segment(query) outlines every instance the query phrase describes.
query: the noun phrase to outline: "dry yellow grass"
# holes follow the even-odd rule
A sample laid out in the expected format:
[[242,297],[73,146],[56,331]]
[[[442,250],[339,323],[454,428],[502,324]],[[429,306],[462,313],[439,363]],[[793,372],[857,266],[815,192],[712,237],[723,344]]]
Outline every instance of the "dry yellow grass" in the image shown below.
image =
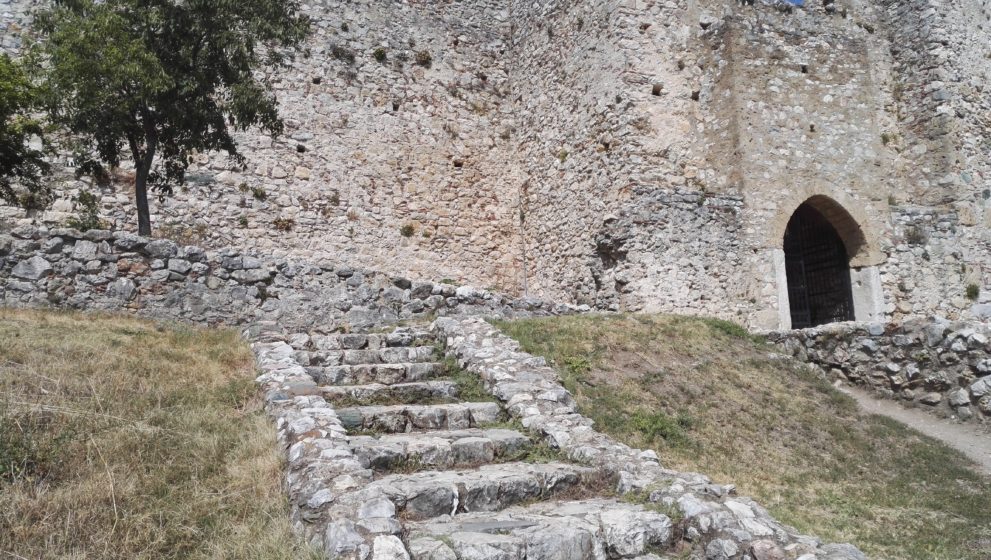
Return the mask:
[[705,473],[719,481],[737,484],[741,494],[754,496],[782,521],[832,542],[854,542],[873,558],[897,560],[989,560],[991,551],[991,481],[975,473],[967,459],[954,450],[886,418],[860,415],[855,402],[797,363],[772,354],[773,349],[747,335],[739,326],[720,321],[674,316],[618,315],[564,317],[500,323],[502,329],[520,341],[526,351],[547,357],[560,371],[566,387],[574,393],[582,412],[596,421],[596,427],[633,446],[656,449],[666,466]]
[[0,558],[308,558],[316,555],[294,539],[289,526],[286,500],[280,486],[281,461],[272,424],[262,411],[253,382],[253,362],[249,349],[233,330],[208,330],[118,316],[0,309]]

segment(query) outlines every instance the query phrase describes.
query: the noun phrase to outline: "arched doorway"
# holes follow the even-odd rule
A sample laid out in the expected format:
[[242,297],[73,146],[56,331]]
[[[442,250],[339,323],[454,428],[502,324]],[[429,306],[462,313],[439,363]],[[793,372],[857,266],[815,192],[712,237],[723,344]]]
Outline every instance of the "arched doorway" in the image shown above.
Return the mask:
[[[853,292],[851,285],[850,255],[857,247],[848,247],[828,216],[830,208],[817,208],[816,200],[810,199],[799,206],[791,217],[786,227],[783,244],[788,297],[791,317],[791,328],[805,328],[833,322],[853,320],[855,316]],[[846,219],[850,217],[840,209]]]

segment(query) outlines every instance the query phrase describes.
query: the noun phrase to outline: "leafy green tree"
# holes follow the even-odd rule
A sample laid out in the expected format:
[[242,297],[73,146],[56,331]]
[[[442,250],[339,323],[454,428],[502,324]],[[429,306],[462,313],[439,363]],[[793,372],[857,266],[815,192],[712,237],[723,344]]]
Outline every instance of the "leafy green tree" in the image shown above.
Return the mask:
[[46,151],[45,145],[36,146],[43,137],[43,124],[32,116],[32,111],[37,108],[38,93],[23,68],[6,54],[0,54],[0,198],[9,204],[18,205],[30,210],[44,208],[51,202],[52,192],[49,184],[43,181],[43,177],[50,169],[44,158]]
[[116,168],[128,155],[135,168],[135,194],[139,234],[150,235],[151,229],[148,201],[149,186],[163,198],[182,183],[193,152],[224,151],[237,164],[245,162],[233,138],[234,132],[256,126],[276,136],[284,130],[273,93],[255,74],[262,65],[283,65],[309,32],[309,20],[300,13],[297,0],[56,0],[54,6],[37,15],[36,27],[41,36],[36,49],[38,66],[46,75],[47,106],[54,122],[62,125],[92,148],[80,167],[89,171],[98,162]]

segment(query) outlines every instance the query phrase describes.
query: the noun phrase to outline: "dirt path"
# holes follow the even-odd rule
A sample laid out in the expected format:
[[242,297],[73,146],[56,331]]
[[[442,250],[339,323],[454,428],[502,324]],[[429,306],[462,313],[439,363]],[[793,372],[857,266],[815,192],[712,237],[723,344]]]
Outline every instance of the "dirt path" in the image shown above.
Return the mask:
[[943,420],[923,411],[906,408],[892,401],[877,398],[861,389],[843,385],[836,388],[855,399],[866,413],[882,415],[897,420],[926,435],[936,439],[960,451],[979,465],[980,471],[986,475],[991,475],[991,432],[988,428],[970,424],[958,424]]

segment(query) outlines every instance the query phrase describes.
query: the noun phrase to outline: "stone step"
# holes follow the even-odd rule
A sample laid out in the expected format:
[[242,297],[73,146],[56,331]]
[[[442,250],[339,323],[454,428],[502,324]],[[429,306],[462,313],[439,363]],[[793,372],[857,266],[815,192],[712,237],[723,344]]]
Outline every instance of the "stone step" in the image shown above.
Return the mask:
[[429,381],[402,383],[388,385],[379,383],[356,385],[322,386],[320,390],[325,398],[331,402],[352,400],[385,403],[395,403],[402,402],[411,403],[429,399],[455,399],[458,395],[458,388],[455,382],[448,380],[433,380]]
[[401,519],[420,520],[470,512],[489,512],[501,510],[520,503],[549,498],[564,491],[580,489],[598,480],[597,472],[590,468],[571,464],[557,463],[538,464],[512,462],[484,465],[474,470],[426,471],[409,474],[391,474],[373,481],[346,498],[357,503],[370,503],[384,499],[392,503]]
[[467,513],[453,516],[447,515],[421,522],[406,524],[408,549],[413,560],[430,560],[441,558],[464,560],[494,560],[498,558],[509,558],[523,560],[597,560],[605,558],[637,558],[670,547],[672,536],[672,523],[668,515],[609,498],[566,502],[547,501],[527,506],[515,506],[496,513]]
[[367,431],[389,433],[401,433],[419,430],[458,430],[470,428],[477,428],[485,424],[499,421],[502,415],[502,411],[499,405],[493,402],[468,402],[455,404],[370,406],[343,408],[336,411],[337,415],[345,429],[352,431]]
[[305,369],[317,383],[327,385],[356,384],[368,384],[372,383],[389,384],[417,381],[444,374],[445,366],[439,363],[424,362],[426,363],[407,363],[352,365],[321,367],[309,367]]
[[434,346],[416,346],[404,347],[388,347],[376,349],[354,349],[319,351],[303,351],[297,352],[295,357],[303,366],[325,366],[375,364],[390,363],[416,363],[433,361],[437,359],[437,352]]
[[379,349],[384,348],[423,345],[432,345],[435,341],[434,335],[425,330],[405,328],[401,328],[390,333],[314,335],[310,336],[310,344],[319,351]]
[[349,436],[349,444],[364,468],[372,468],[378,470],[390,470],[403,467],[410,468],[424,467],[445,468],[486,464],[496,460],[516,457],[531,446],[530,438],[518,431],[503,429],[464,429],[466,430],[421,432],[375,436]]

